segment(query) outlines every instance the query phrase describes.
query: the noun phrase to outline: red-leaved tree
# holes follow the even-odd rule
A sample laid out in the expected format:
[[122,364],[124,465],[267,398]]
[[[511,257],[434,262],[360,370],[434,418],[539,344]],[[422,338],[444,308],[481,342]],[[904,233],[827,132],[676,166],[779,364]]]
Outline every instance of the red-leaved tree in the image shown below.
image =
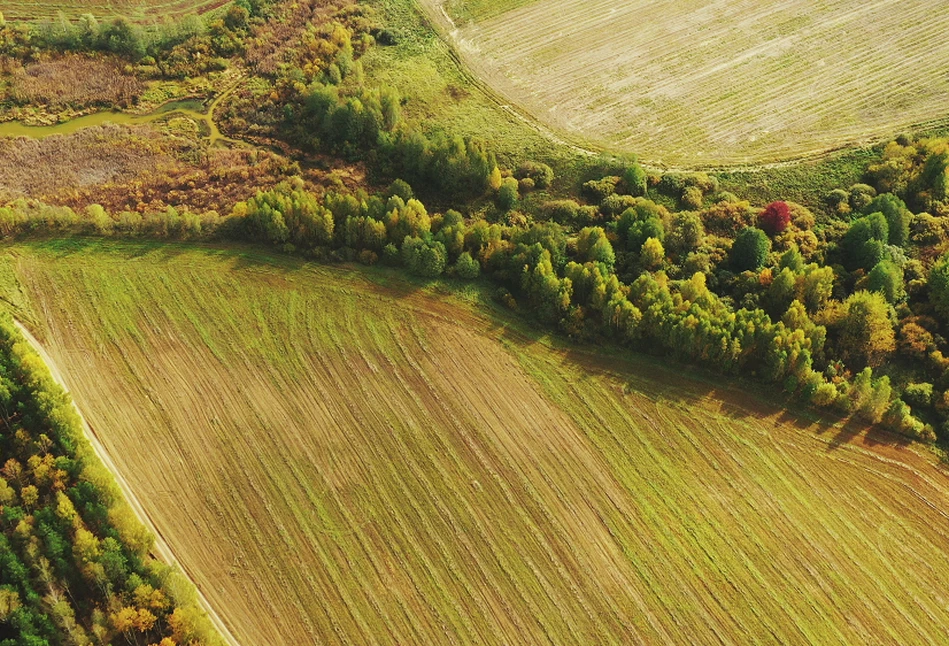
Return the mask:
[[769,236],[773,236],[782,232],[786,229],[790,222],[791,218],[789,206],[785,201],[775,201],[768,205],[762,212],[759,217],[760,226]]

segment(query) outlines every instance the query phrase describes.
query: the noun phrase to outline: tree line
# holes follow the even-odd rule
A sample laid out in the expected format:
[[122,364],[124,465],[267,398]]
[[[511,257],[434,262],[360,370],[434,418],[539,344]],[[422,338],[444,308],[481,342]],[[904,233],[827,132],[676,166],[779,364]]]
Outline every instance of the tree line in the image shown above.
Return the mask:
[[[553,179],[549,167],[532,161],[510,172],[492,167],[484,193],[489,203],[477,218],[452,210],[431,214],[407,181],[395,180],[384,193],[308,192],[302,180],[291,180],[234,206],[228,216],[181,214],[172,209],[130,222],[127,214],[112,215],[95,206],[78,215],[64,208],[0,209],[0,233],[53,230],[189,238],[216,236],[266,242],[283,250],[327,260],[391,264],[422,277],[488,278],[498,285],[498,299],[581,341],[617,343],[641,351],[662,351],[680,360],[771,384],[814,405],[848,412],[926,441],[948,435],[949,361],[944,355],[949,311],[949,209],[936,191],[922,189],[919,179],[904,184],[927,196],[932,213],[913,213],[901,194],[879,193],[870,184],[848,188],[845,214],[836,194],[826,197],[837,213],[817,215],[796,203],[777,202],[757,208],[718,191],[711,177],[665,179],[646,175],[637,164],[583,185],[580,199],[541,201],[532,212],[517,212],[520,199]],[[656,201],[664,187],[678,192],[693,186],[703,193],[700,209],[674,211]],[[940,154],[940,143],[929,141],[912,144],[928,151],[905,171],[916,178],[932,165],[929,156]]]
[[0,646],[45,646],[51,644],[152,644],[158,646],[221,643],[196,600],[179,591],[188,589],[181,575],[149,556],[154,538],[138,521],[106,468],[98,460],[83,433],[69,396],[55,383],[39,356],[31,349],[7,315],[0,320],[0,478]]
[[72,21],[60,12],[57,18],[33,22],[4,22],[0,13],[0,55],[25,61],[42,54],[72,52],[113,54],[139,66],[141,72],[152,72],[168,78],[183,78],[225,68],[227,59],[244,51],[246,38],[252,25],[263,21],[273,5],[273,0],[238,0],[224,10],[204,15],[190,14],[174,19],[166,17],[145,24],[120,16],[101,21],[91,13],[83,14]]

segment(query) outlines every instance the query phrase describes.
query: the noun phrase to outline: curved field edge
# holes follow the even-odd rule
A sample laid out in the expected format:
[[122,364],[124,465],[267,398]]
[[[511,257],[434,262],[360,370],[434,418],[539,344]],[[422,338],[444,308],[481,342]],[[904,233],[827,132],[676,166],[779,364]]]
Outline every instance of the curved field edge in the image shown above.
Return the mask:
[[440,14],[430,14],[427,6],[412,0],[366,0],[367,4],[375,9],[381,22],[398,36],[398,45],[371,48],[361,59],[367,77],[374,84],[395,87],[404,98],[402,115],[406,122],[428,133],[441,132],[488,141],[503,163],[512,166],[525,158],[545,161],[560,169],[562,173],[575,172],[574,166],[581,166],[591,153],[579,143],[568,141],[496,93],[465,66],[442,29],[433,26],[440,18]]
[[[670,167],[724,168],[819,158],[841,148],[870,145],[907,129],[917,131],[944,127],[949,119],[943,108],[948,88],[940,65],[949,52],[939,35],[945,26],[922,1],[894,10],[889,3],[763,3],[753,7],[727,0],[696,6],[692,3],[619,6],[604,0],[560,4],[560,0],[517,3],[510,9],[495,2],[450,2],[447,12],[444,0],[418,0],[476,77],[569,139],[594,141],[596,147],[636,153],[652,164]],[[460,15],[469,3],[477,16],[489,18],[457,25],[448,14]],[[913,42],[932,43],[920,49],[892,36],[913,31]],[[844,54],[835,48],[844,33],[853,46]]]
[[[229,632],[227,627],[181,565],[136,496],[134,490],[116,467],[114,462],[73,400],[72,404],[78,416],[82,431],[101,467],[109,471],[122,495],[140,523],[155,537],[152,551],[162,562],[177,569],[193,588],[199,604],[218,633],[215,637],[220,639],[222,644],[237,646],[238,643]],[[13,319],[13,324],[22,336],[45,365],[52,379],[69,395],[70,389],[52,358],[34,335],[19,320]]]
[[818,643],[889,641],[939,644],[949,620],[942,584],[949,570],[946,475],[925,455],[887,435],[868,436],[858,428],[822,426],[646,359],[610,358],[562,346],[519,325],[502,312],[479,313],[481,294],[401,281],[386,271],[324,267],[246,249],[72,241],[10,246],[0,277],[6,297],[31,317],[94,427],[178,556],[241,642],[334,643],[744,643],[763,640]]
[[[555,169],[557,190],[575,191],[583,181],[602,176],[598,148],[588,142],[564,139],[489,88],[461,60],[450,39],[451,26],[444,13],[433,11],[431,4],[417,0],[366,0],[376,10],[383,24],[398,35],[397,46],[373,47],[362,59],[367,78],[373,83],[394,87],[406,98],[403,113],[406,122],[426,132],[441,131],[454,135],[489,140],[502,165],[514,167],[525,159],[546,162]],[[719,167],[704,165],[695,167],[718,173],[722,188],[754,203],[766,204],[776,200],[791,200],[818,210],[823,196],[836,188],[847,187],[861,181],[868,162],[879,159],[882,148],[844,148],[812,158],[764,165]],[[921,136],[943,136],[947,129],[934,126],[920,131]],[[666,165],[661,170],[687,170]]]

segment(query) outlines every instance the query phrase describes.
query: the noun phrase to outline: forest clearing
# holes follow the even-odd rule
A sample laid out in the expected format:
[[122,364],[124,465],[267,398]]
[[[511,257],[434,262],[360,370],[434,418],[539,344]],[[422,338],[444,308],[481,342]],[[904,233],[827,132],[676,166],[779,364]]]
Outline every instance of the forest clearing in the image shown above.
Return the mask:
[[540,121],[581,142],[633,153],[652,164],[676,167],[713,167],[762,163],[809,157],[844,147],[879,141],[914,126],[945,123],[949,78],[945,72],[949,43],[943,36],[949,24],[949,16],[922,0],[894,3],[881,0],[857,3],[838,0],[752,2],[741,0],[637,2],[540,0],[526,2],[421,0],[475,75]]
[[463,293],[404,281],[388,271],[359,272],[270,255],[255,249],[71,240],[8,246],[0,275],[4,297],[56,361],[84,414],[171,549],[240,643],[436,643],[456,638],[464,643],[742,642],[767,633],[783,642],[850,643],[882,639],[939,644],[949,611],[938,591],[949,570],[945,511],[949,482],[932,455],[896,436],[807,420],[699,379],[685,378],[647,358],[614,358],[560,346],[499,311],[477,313],[478,288]]

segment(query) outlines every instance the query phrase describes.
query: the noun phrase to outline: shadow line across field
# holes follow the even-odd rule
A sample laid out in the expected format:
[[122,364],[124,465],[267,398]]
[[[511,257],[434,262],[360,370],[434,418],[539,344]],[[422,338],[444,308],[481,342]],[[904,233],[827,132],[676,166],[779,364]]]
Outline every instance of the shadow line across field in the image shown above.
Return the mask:
[[[909,438],[865,423],[845,414],[810,409],[794,399],[745,378],[723,378],[699,366],[683,364],[671,359],[608,345],[596,346],[567,339],[537,325],[494,302],[490,295],[492,288],[487,284],[480,286],[476,304],[481,315],[478,321],[489,335],[505,344],[526,350],[537,344],[556,347],[565,366],[582,370],[586,375],[607,374],[628,382],[628,387],[656,401],[672,402],[683,408],[713,405],[722,415],[738,420],[773,418],[779,423],[803,430],[810,429],[827,444],[827,450],[832,451],[858,440],[868,446],[906,447],[913,443]],[[268,249],[248,245],[172,243],[133,240],[115,242],[128,259],[167,264],[199,248],[207,255],[230,258],[234,271],[265,271],[291,278],[296,274],[328,265],[297,257],[275,254]],[[412,300],[424,297],[454,298],[460,284],[450,280],[428,281],[407,278],[403,272],[385,268],[342,265],[332,265],[351,271],[365,287],[381,297],[396,297],[410,305]],[[36,241],[37,246],[61,259],[103,248],[102,240],[88,238]]]

